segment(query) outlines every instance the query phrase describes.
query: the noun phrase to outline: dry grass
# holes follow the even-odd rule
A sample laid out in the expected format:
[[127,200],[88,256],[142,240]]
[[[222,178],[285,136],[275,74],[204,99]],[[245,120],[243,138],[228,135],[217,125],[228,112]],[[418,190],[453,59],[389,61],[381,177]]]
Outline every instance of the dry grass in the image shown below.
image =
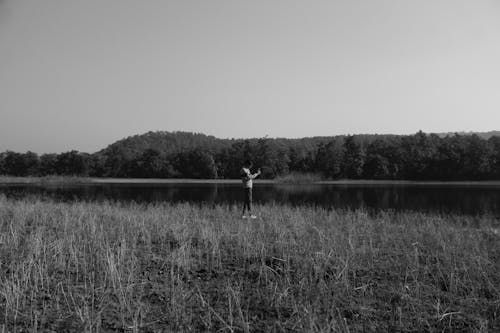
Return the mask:
[[275,183],[292,184],[308,184],[317,183],[321,181],[322,179],[321,175],[313,173],[305,173],[294,172],[281,176],[279,176],[274,179]]
[[0,184],[41,184],[45,185],[58,184],[84,184],[93,182],[93,178],[73,176],[56,176],[58,175],[50,176],[43,176],[39,177],[35,176],[20,177],[10,176],[4,176],[0,175]]
[[58,203],[33,199],[13,200],[0,196],[0,332],[35,332],[39,331],[100,332],[220,331],[227,332],[283,331],[310,332],[483,332],[500,330],[500,238],[496,232],[500,221],[487,217],[478,218],[383,212],[371,217],[363,211],[329,211],[317,208],[278,206],[257,206],[261,218],[254,221],[240,220],[238,206],[152,205],[97,203]]

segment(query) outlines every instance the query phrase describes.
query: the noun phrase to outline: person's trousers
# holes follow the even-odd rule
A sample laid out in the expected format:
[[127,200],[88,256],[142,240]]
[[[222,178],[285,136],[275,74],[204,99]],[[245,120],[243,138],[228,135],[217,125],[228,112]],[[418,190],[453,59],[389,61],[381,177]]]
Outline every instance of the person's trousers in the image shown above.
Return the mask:
[[252,207],[252,188],[244,188],[244,202],[243,211],[247,210],[250,211],[251,211]]

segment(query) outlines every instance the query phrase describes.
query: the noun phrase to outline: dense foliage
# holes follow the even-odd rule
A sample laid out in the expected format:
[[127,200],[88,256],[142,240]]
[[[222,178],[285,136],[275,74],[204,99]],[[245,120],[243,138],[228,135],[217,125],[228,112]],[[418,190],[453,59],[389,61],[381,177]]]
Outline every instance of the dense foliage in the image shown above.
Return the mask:
[[328,179],[398,179],[421,180],[467,180],[500,179],[500,136],[492,136],[486,139],[476,135],[439,135],[420,132],[409,136],[381,135],[363,135],[290,139],[219,139],[212,136],[181,132],[150,132],[121,140],[94,154],[72,151],[59,154],[44,154],[40,156],[32,152],[20,153],[9,151],[0,154],[0,174],[22,176],[71,175],[101,177],[184,178],[238,178],[240,168],[244,160],[252,159],[256,168],[261,166],[264,178],[272,178],[290,173],[317,173]]

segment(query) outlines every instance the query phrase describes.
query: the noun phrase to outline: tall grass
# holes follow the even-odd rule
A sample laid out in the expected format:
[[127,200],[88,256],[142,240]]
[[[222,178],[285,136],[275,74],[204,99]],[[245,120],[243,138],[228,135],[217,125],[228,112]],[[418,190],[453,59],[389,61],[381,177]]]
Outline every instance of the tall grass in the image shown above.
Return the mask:
[[95,181],[92,178],[75,176],[60,176],[56,175],[40,176],[28,176],[24,177],[10,176],[0,175],[0,184],[83,184]]
[[279,176],[278,176],[273,180],[277,183],[290,184],[310,184],[321,181],[322,179],[321,175],[314,173],[291,172],[291,173],[285,175]]
[[12,200],[0,196],[0,332],[49,331],[100,332],[221,331],[227,332],[282,331],[313,332],[377,332],[386,331],[477,332],[498,331],[500,327],[500,237],[494,232],[500,222],[492,217],[447,216],[385,212],[373,217],[362,211],[342,211],[274,205],[256,206],[260,218],[256,220],[239,219],[239,207],[181,204],[59,203],[34,199]]

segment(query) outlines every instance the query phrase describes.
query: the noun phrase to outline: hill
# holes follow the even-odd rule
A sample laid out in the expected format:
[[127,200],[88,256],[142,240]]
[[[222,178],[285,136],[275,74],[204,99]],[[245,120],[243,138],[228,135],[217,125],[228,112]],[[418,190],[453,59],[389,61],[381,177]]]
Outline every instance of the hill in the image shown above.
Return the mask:
[[[100,155],[105,155],[108,153],[119,151],[124,155],[132,158],[138,156],[148,149],[153,149],[163,154],[168,155],[194,149],[200,149],[205,151],[214,152],[229,148],[235,143],[248,141],[252,144],[257,142],[260,138],[240,139],[225,139],[200,133],[196,133],[177,131],[172,132],[164,131],[158,131],[135,135],[116,141],[95,154]],[[304,152],[314,150],[319,144],[328,142],[336,138],[343,139],[347,135],[338,135],[334,136],[322,136],[298,138],[275,138],[265,139],[268,143],[277,148],[293,147],[297,152]],[[433,133],[442,138],[456,135],[467,136],[476,135],[486,140],[494,136],[500,136],[500,131],[490,131],[488,132],[451,132]],[[376,134],[359,134],[355,136],[362,144],[367,145],[378,139],[383,139],[399,137],[403,137],[406,135]]]
[[211,151],[230,146],[232,140],[226,140],[199,133],[183,132],[179,131],[174,132],[160,131],[156,132],[148,132],[144,134],[130,136],[126,138],[117,141],[95,154],[105,155],[114,151],[119,151],[126,156],[131,157],[137,156],[149,149],[153,149],[167,155],[197,148],[205,150]]
[[328,179],[476,180],[500,179],[500,132],[495,131],[480,133],[443,133],[430,135],[422,132],[411,135],[379,135],[369,134],[299,138],[275,138],[223,139],[198,133],[160,131],[131,136],[116,142],[96,153],[89,154],[72,151],[59,154],[45,154],[41,156],[31,152],[25,154],[8,151],[0,154],[0,174],[13,176],[50,175],[137,178],[240,178],[239,170],[246,159],[252,160],[257,168],[262,168],[261,178],[272,178],[292,174],[316,174]]
[[474,134],[484,139],[488,139],[492,137],[496,136],[500,137],[500,131],[477,132],[475,132],[471,131],[467,132],[461,131],[463,132],[450,132],[440,133],[436,133],[438,136],[443,137],[452,136],[456,134],[461,135],[474,135]]
[[[253,145],[264,138],[234,139],[225,139],[199,133],[176,131],[172,132],[164,131],[158,131],[135,135],[116,141],[95,154],[100,155],[106,155],[118,151],[125,156],[132,158],[139,156],[145,151],[149,149],[153,149],[165,155],[174,154],[194,149],[199,149],[210,152],[216,152],[224,149],[228,149],[234,144],[248,142]],[[347,135],[338,135],[336,136],[322,136],[298,138],[266,138],[266,143],[278,149],[280,148],[285,149],[292,148],[296,151],[302,153],[314,150],[319,144],[328,142],[335,139],[344,139]],[[394,135],[368,134],[360,134],[356,136],[360,143],[369,144],[376,139],[398,137]]]

